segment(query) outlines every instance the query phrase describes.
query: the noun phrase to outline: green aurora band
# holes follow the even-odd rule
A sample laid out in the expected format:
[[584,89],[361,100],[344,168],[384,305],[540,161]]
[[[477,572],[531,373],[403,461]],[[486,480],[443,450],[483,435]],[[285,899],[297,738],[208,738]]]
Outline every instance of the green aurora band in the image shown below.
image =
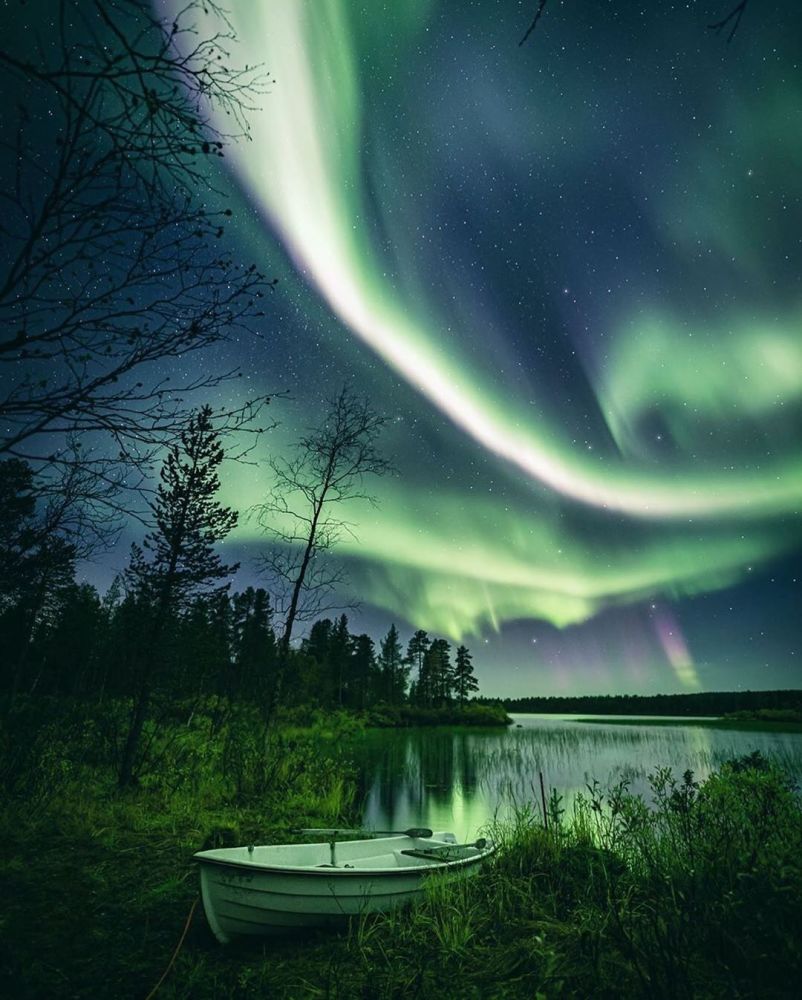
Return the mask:
[[[417,252],[411,223],[390,233],[397,260],[394,273],[368,222],[383,207],[367,196],[360,44],[375,29],[374,67],[391,44],[374,15],[362,11],[357,27],[349,3],[336,0],[254,2],[232,4],[231,23],[238,39],[235,61],[266,65],[277,84],[251,119],[253,140],[229,152],[237,176],[300,270],[339,321],[448,419],[462,436],[499,460],[514,495],[504,506],[439,490],[433,497],[391,481],[382,485],[378,511],[345,511],[359,526],[359,542],[343,539],[340,551],[352,564],[355,583],[377,606],[455,638],[519,618],[540,618],[560,626],[582,621],[610,603],[627,603],[658,595],[673,597],[729,586],[761,562],[782,554],[798,537],[797,521],[802,495],[802,457],[797,447],[782,451],[783,435],[802,403],[802,357],[798,308],[758,307],[752,320],[735,322],[720,313],[718,328],[697,329],[660,307],[619,319],[605,341],[613,346],[587,370],[617,452],[601,458],[575,442],[557,421],[534,420],[531,404],[507,390],[461,343],[452,316],[410,291],[402,278],[403,260]],[[772,434],[780,449],[758,461],[715,452],[717,437],[710,430],[722,426]],[[414,45],[435,4],[408,0],[393,14],[394,46]],[[259,470],[231,468],[225,492],[241,509],[261,499],[268,484]],[[553,508],[580,504],[593,524],[615,517],[616,530],[604,542],[575,531]],[[659,463],[643,444],[642,423],[655,413],[671,432],[675,451]],[[726,235],[747,243],[748,222],[731,217],[730,225],[711,215],[707,223],[722,253],[732,254]],[[653,210],[670,213],[677,241],[699,238],[678,212],[663,204]],[[261,537],[247,521],[239,531],[240,540]],[[404,174],[396,165],[386,174],[396,180]],[[387,211],[382,223],[390,227],[395,216]],[[684,683],[695,683],[686,664]]]
[[[337,516],[358,525],[357,537],[344,533],[337,551],[350,562],[350,572],[357,594],[369,594],[371,603],[393,614],[401,614],[421,627],[458,640],[515,619],[536,618],[562,627],[584,621],[611,604],[627,604],[660,595],[675,598],[730,586],[760,561],[783,553],[788,538],[779,526],[752,527],[748,533],[709,526],[689,532],[674,524],[657,534],[646,532],[639,544],[603,537],[578,538],[558,517],[533,505],[531,515],[526,517],[520,504],[514,509],[476,496],[468,506],[461,495],[439,492],[431,497],[391,480],[382,484],[378,509],[356,502],[337,510]],[[225,477],[224,499],[244,510],[262,501],[270,485],[263,468],[233,464]],[[264,537],[254,521],[246,518],[235,537],[257,543]]]
[[[277,3],[237,5],[231,15],[243,61],[252,65],[264,61],[282,86],[252,118],[253,143],[240,146],[234,153],[237,173],[280,233],[296,264],[306,273],[341,320],[479,444],[567,498],[641,517],[664,518],[732,515],[752,518],[797,511],[802,497],[802,458],[796,454],[759,469],[733,470],[731,476],[687,469],[682,478],[612,463],[602,468],[562,439],[556,429],[532,426],[529,414],[485,382],[487,378],[468,361],[459,358],[455,344],[438,342],[436,320],[417,316],[415,303],[399,300],[381,267],[362,221],[366,213],[362,190],[360,89],[345,4],[330,0],[313,4],[284,0]],[[688,375],[681,350],[675,354],[674,379],[682,383]],[[713,409],[719,403],[715,393],[709,401]]]

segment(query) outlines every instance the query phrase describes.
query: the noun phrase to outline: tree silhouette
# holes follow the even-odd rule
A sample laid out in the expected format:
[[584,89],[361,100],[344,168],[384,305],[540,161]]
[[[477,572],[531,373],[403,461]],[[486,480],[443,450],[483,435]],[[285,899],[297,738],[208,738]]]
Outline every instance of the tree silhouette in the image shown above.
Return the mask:
[[727,45],[731,42],[739,26],[749,0],[741,0],[728,14],[718,21],[707,25],[708,29],[713,31],[717,34],[721,34],[729,24],[730,28],[727,38]]
[[321,559],[351,527],[338,513],[337,508],[347,501],[362,500],[374,502],[365,481],[388,471],[389,463],[379,452],[377,441],[386,419],[376,413],[367,399],[359,397],[345,387],[329,403],[323,422],[299,439],[293,458],[272,460],[274,486],[269,499],[254,508],[260,525],[272,545],[263,563],[282,602],[285,619],[278,645],[279,661],[273,693],[273,708],[278,704],[287,667],[291,639],[296,621],[320,613],[329,595],[344,579],[342,570]]
[[[131,485],[131,463],[148,464],[165,443],[175,442],[190,413],[192,395],[236,375],[233,371],[184,376],[186,356],[250,330],[261,313],[259,302],[268,284],[256,268],[235,262],[222,239],[231,210],[209,184],[209,160],[223,155],[226,138],[211,124],[210,108],[216,105],[228,114],[234,129],[243,133],[248,102],[263,86],[255,71],[231,68],[226,47],[232,36],[222,20],[220,33],[210,38],[194,32],[193,13],[199,6],[190,1],[174,23],[161,21],[136,0],[53,0],[49,36],[42,40],[31,29],[7,34],[0,50],[2,89],[17,114],[16,126],[8,120],[0,151],[3,209],[0,219],[0,454],[27,458],[52,476],[65,466],[81,466],[88,495],[102,507],[122,485]],[[242,427],[261,409],[264,398],[233,407],[217,427]],[[77,452],[75,442],[88,439],[97,445]]]
[[64,589],[71,586],[77,549],[59,534],[66,498],[53,498],[51,503],[37,496],[31,466],[19,460],[12,459],[0,463],[0,644],[3,650],[0,684],[10,692],[10,707],[18,692],[31,688],[32,679],[26,677],[32,643],[39,629],[56,615]]
[[350,707],[364,709],[373,700],[372,696],[375,690],[376,672],[376,663],[374,642],[371,637],[363,633],[353,638],[351,654],[349,664],[347,692],[347,702]]
[[243,593],[235,595],[232,601],[234,629],[234,663],[237,674],[234,689],[235,696],[249,698],[264,707],[268,702],[270,687],[273,683],[276,657],[276,639],[272,624],[272,612],[269,596],[263,588],[248,587]]
[[464,705],[470,695],[480,688],[473,672],[472,659],[470,652],[464,645],[460,645],[457,649],[453,680],[454,686],[454,693],[460,705]]
[[392,624],[385,637],[380,644],[380,652],[378,663],[381,679],[381,695],[390,704],[401,704],[404,699],[409,671],[409,667],[405,661],[401,644],[396,626]]
[[334,691],[338,705],[343,705],[347,699],[347,692],[350,675],[350,662],[353,646],[353,640],[348,627],[348,620],[346,615],[342,614],[333,625],[329,638],[328,657],[328,664],[331,671]]
[[453,681],[450,659],[450,645],[446,640],[437,638],[433,640],[424,660],[425,671],[427,678],[427,686],[428,704],[437,705],[445,705],[450,701],[451,697]]
[[416,669],[416,676],[410,695],[417,703],[426,704],[426,680],[425,657],[430,645],[430,640],[426,631],[418,629],[409,640],[407,648],[407,662]]
[[216,499],[219,486],[218,469],[225,456],[218,432],[213,425],[211,408],[206,406],[195,414],[177,444],[171,447],[161,472],[161,479],[152,508],[154,527],[145,540],[143,549],[135,545],[126,577],[143,619],[144,631],[133,710],[119,773],[119,784],[124,787],[134,779],[138,747],[147,714],[154,670],[160,656],[160,644],[169,619],[187,606],[196,594],[228,588],[219,582],[231,575],[238,567],[224,564],[213,547],[228,535],[237,522],[237,512],[220,505]]

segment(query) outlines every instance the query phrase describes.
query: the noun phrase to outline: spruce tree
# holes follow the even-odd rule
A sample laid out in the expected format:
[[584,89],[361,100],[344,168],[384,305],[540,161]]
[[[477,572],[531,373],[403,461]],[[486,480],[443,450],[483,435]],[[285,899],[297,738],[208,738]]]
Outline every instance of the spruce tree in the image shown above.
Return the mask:
[[352,645],[352,638],[349,632],[347,615],[342,614],[332,628],[329,646],[329,660],[334,680],[334,688],[338,704],[343,705],[347,698],[347,691],[349,680],[350,657]]
[[431,644],[429,651],[424,661],[427,667],[428,703],[435,705],[444,705],[450,702],[452,693],[453,679],[450,658],[450,645],[445,639],[434,639]]
[[405,662],[401,644],[396,626],[392,624],[387,634],[380,644],[379,667],[381,674],[381,696],[387,703],[395,705],[402,703],[406,692],[407,679],[410,668]]
[[428,704],[427,697],[427,691],[425,657],[430,645],[430,641],[427,632],[423,630],[417,630],[410,639],[407,648],[407,662],[416,669],[417,675],[414,685],[414,700],[412,689],[410,693],[410,698],[419,704],[424,705]]
[[248,587],[243,593],[234,595],[232,600],[234,641],[234,661],[236,668],[236,696],[247,698],[259,704],[260,708],[265,712],[269,701],[269,690],[276,664],[276,639],[272,624],[272,612],[269,596],[263,588]]
[[454,675],[454,691],[460,706],[464,705],[470,695],[478,690],[479,686],[473,672],[472,659],[470,652],[464,645],[460,645],[457,651]]
[[237,522],[237,511],[221,506],[215,498],[220,486],[218,470],[226,454],[213,423],[211,407],[205,406],[192,416],[178,443],[171,447],[161,471],[156,497],[151,505],[154,527],[146,537],[143,548],[134,545],[126,579],[142,614],[144,627],[137,671],[139,675],[132,714],[118,777],[120,786],[130,785],[135,777],[138,750],[149,707],[155,666],[160,661],[160,648],[169,620],[184,610],[195,595],[228,589],[228,584],[219,585],[238,568],[224,564],[213,547],[228,535]]
[[373,641],[368,635],[363,633],[354,638],[350,660],[349,681],[347,698],[349,706],[363,709],[371,701],[376,679],[376,661]]

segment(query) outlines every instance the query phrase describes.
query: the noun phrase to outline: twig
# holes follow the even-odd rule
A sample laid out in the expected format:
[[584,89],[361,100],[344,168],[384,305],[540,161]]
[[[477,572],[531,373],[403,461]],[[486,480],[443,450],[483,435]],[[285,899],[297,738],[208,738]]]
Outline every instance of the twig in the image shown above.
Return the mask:
[[741,2],[734,7],[726,17],[717,22],[707,25],[708,29],[713,31],[717,34],[721,34],[731,20],[733,22],[727,40],[727,45],[731,42],[734,35],[737,30],[749,0],[741,0]]
[[544,11],[547,0],[539,0],[538,7],[533,20],[523,37],[519,43],[519,47],[525,43],[535,28]]

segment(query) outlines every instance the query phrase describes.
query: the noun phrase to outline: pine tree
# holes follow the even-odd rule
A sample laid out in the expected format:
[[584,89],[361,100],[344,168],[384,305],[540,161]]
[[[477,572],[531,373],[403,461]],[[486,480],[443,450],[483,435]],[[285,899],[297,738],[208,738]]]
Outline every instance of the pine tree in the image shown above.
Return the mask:
[[456,664],[454,672],[454,691],[460,706],[464,705],[470,695],[478,690],[479,686],[473,672],[472,659],[470,652],[464,645],[459,645],[456,656]]
[[0,662],[0,687],[7,687],[11,694],[10,705],[19,691],[31,688],[40,673],[30,661],[34,642],[42,638],[54,624],[67,589],[73,585],[76,552],[74,546],[58,533],[58,517],[53,518],[50,511],[38,509],[32,468],[22,460],[12,459],[0,463],[0,646],[3,652]]
[[452,669],[450,661],[450,645],[445,639],[434,639],[431,644],[425,661],[427,668],[428,698],[428,705],[444,705],[449,703],[451,699],[453,682]]
[[347,696],[352,638],[349,632],[347,616],[343,614],[333,626],[329,646],[329,662],[334,682],[334,687],[337,703],[341,705],[346,702]]
[[406,692],[407,680],[410,668],[405,661],[396,625],[392,624],[387,634],[380,644],[379,667],[381,674],[380,688],[382,699],[392,705],[402,704]]
[[364,709],[371,699],[375,684],[377,674],[374,642],[367,634],[360,634],[354,638],[351,654],[347,698],[349,706]]
[[168,623],[198,594],[228,588],[227,582],[221,589],[219,582],[238,568],[225,565],[213,547],[228,535],[237,522],[237,512],[220,505],[215,498],[220,485],[217,471],[226,454],[213,424],[211,407],[205,406],[192,417],[179,442],[171,447],[162,469],[156,496],[151,506],[154,524],[144,543],[144,550],[134,545],[126,579],[144,618],[144,633],[138,670],[139,675],[133,710],[118,778],[121,787],[134,781],[137,754],[150,700],[155,665],[160,657],[160,646]]
[[230,700],[239,697],[240,689],[238,666],[235,661],[234,644],[234,627],[231,600],[224,589],[218,589],[207,595],[198,598],[206,613],[206,647],[201,654],[206,670],[199,669],[191,662],[183,664],[185,690],[198,693],[216,683],[218,689],[226,692]]
[[243,593],[234,595],[232,602],[234,636],[233,640],[236,674],[237,696],[250,698],[266,710],[276,662],[276,639],[272,624],[272,612],[269,596],[263,588],[248,587]]
[[[102,641],[106,621],[101,600],[95,588],[87,583],[80,584],[74,583],[65,589],[58,612],[44,644],[40,674],[47,673],[50,688],[60,694],[75,695],[90,693],[97,666],[97,653]],[[38,677],[34,682],[35,690],[42,691],[44,685],[38,682]]]
[[312,656],[322,665],[328,664],[333,624],[330,619],[326,618],[316,621],[311,627],[309,636],[303,641],[302,650]]
[[430,645],[428,634],[423,630],[417,630],[409,641],[407,648],[407,660],[410,666],[416,669],[417,675],[414,685],[414,691],[410,691],[410,700],[414,700],[414,703],[425,705],[429,703],[427,699],[428,693],[428,687],[425,676],[426,671],[425,662],[425,657]]

